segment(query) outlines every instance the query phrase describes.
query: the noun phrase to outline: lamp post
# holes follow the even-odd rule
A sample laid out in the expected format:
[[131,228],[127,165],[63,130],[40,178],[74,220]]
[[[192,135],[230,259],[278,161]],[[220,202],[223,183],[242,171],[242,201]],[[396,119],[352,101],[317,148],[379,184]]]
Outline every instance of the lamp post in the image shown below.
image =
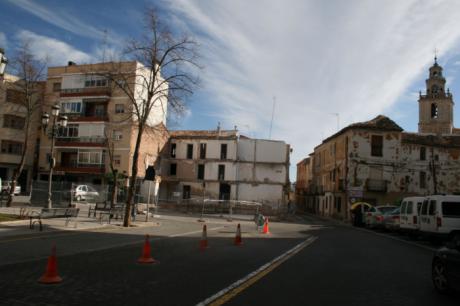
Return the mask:
[[45,112],[42,116],[42,124],[43,132],[48,135],[49,138],[51,138],[51,146],[49,162],[49,166],[48,189],[48,202],[47,207],[52,209],[52,199],[51,201],[52,193],[52,180],[53,170],[55,166],[54,150],[55,138],[58,134],[59,131],[59,127],[66,127],[68,120],[67,116],[60,116],[58,123],[57,121],[59,114],[60,110],[60,106],[57,104],[52,107],[51,113],[52,119],[52,124],[49,128],[50,115]]
[[5,71],[6,66],[8,63],[8,61],[4,54],[5,54],[4,49],[2,48],[0,48],[0,79],[4,77],[3,76]]

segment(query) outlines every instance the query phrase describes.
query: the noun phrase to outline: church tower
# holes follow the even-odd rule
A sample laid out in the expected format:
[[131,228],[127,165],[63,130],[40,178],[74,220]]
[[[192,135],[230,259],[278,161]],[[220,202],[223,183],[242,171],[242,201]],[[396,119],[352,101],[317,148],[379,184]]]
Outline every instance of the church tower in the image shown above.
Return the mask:
[[420,91],[419,102],[419,120],[418,129],[419,133],[452,134],[453,130],[453,108],[454,104],[452,96],[448,88],[445,92],[445,85],[446,81],[442,74],[442,67],[438,65],[436,56],[435,58],[435,62],[429,69],[429,77],[426,81],[426,92],[424,96]]

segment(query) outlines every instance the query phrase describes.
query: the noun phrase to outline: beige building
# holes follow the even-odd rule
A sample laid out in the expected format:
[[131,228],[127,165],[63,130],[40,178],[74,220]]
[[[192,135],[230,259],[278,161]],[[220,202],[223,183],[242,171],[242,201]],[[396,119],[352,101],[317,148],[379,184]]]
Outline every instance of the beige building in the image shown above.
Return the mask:
[[218,129],[207,131],[171,131],[169,141],[162,155],[161,166],[162,181],[160,187],[160,199],[168,201],[180,201],[184,199],[197,198],[243,201],[254,201],[267,205],[276,210],[281,208],[287,202],[289,190],[289,166],[290,146],[282,141],[253,139],[240,135],[237,130],[222,130]]
[[420,94],[419,133],[404,132],[393,120],[381,115],[369,121],[352,124],[326,139],[314,149],[313,153],[298,164],[296,191],[299,207],[318,214],[344,219],[350,218],[350,207],[354,202],[363,201],[376,205],[397,204],[403,197],[415,195],[427,195],[440,193],[453,194],[460,194],[460,137],[453,125],[453,99],[448,90],[444,93],[445,80],[442,76],[442,68],[436,63],[431,67],[425,95]]
[[[20,162],[25,140],[26,116],[26,108],[24,105],[24,101],[21,97],[21,86],[15,86],[21,81],[16,77],[5,73],[4,77],[0,77],[0,173],[0,177],[3,182],[11,180],[14,170]],[[21,187],[22,192],[29,192],[31,183],[36,165],[35,161],[38,153],[36,145],[41,114],[39,108],[33,115],[30,125],[30,132],[28,142],[28,148],[25,158],[25,164],[22,173],[18,179],[18,183]],[[37,83],[39,94],[35,94],[31,97],[38,100],[31,103],[41,103],[44,83]]]
[[[125,80],[134,80],[136,74],[144,68],[139,62],[132,61],[119,64],[107,63],[84,65],[77,65],[69,61],[69,66],[53,67],[48,68],[48,78],[46,84],[46,95],[43,112],[51,113],[51,107],[56,104],[60,106],[60,114],[65,115],[69,118],[67,127],[59,129],[59,133],[55,140],[54,156],[56,163],[53,179],[100,184],[104,182],[105,174],[110,171],[108,150],[113,150],[113,163],[118,172],[126,177],[131,177],[132,160],[137,134],[133,106],[127,94],[103,75],[108,71],[120,74],[120,79],[116,82],[121,82],[133,92],[140,95],[136,98],[141,101],[144,89],[140,87],[138,80],[129,83]],[[167,140],[167,134],[165,126],[166,121],[167,101],[162,101],[161,105],[154,106],[148,120],[148,126],[144,132],[140,151],[138,176],[142,178],[145,174],[146,167],[154,164],[158,154]],[[39,167],[39,179],[48,180],[51,141],[49,137],[42,135],[40,144]]]

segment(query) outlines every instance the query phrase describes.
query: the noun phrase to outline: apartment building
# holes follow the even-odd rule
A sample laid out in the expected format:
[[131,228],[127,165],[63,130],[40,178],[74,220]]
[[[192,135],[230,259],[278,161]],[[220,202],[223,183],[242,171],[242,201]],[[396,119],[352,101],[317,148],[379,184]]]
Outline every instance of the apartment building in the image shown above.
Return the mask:
[[[65,129],[61,127],[55,140],[54,152],[55,164],[53,179],[74,182],[84,182],[96,184],[104,183],[106,173],[110,171],[109,162],[113,162],[114,167],[127,178],[131,176],[132,160],[137,134],[133,106],[125,91],[105,77],[107,71],[119,73],[122,77],[116,82],[123,82],[124,87],[129,85],[131,92],[138,93],[143,91],[138,82],[126,82],[127,79],[136,79],[136,74],[145,69],[140,63],[133,61],[118,63],[104,63],[84,65],[77,65],[71,61],[67,66],[49,67],[46,85],[46,93],[43,111],[49,113],[53,105],[60,105],[60,114],[68,116],[68,123]],[[167,101],[163,101],[153,108],[148,121],[148,125],[143,135],[139,159],[138,177],[142,178],[145,174],[146,167],[154,164],[158,154],[167,140],[167,134],[165,126],[166,121]],[[51,156],[51,139],[43,134],[41,138],[39,161],[39,179],[48,181],[49,163]],[[109,159],[109,150],[113,150],[113,159]],[[138,96],[139,101],[144,97]]]
[[289,168],[290,146],[282,141],[252,139],[239,134],[238,130],[222,130],[218,129],[206,131],[171,131],[169,141],[162,154],[161,171],[160,199],[170,201],[179,201],[185,199],[196,198],[201,199],[205,197],[211,199],[246,201],[253,201],[268,205],[273,209],[279,209],[286,203],[289,191]]
[[[21,80],[16,76],[5,74],[0,80],[0,177],[3,182],[11,180],[14,170],[20,162],[24,146],[26,121],[26,110],[20,84]],[[29,192],[35,169],[38,150],[36,146],[41,113],[38,109],[33,115],[30,121],[30,132],[28,142],[28,149],[25,156],[25,164],[22,173],[18,179],[18,183],[21,187],[22,192]],[[37,94],[32,94],[31,99],[35,99],[30,103],[40,103],[43,98],[44,83],[37,82],[36,85]]]
[[403,197],[417,195],[421,196],[440,193],[451,194],[460,194],[460,135],[453,123],[453,97],[449,90],[445,90],[445,80],[442,74],[442,69],[436,62],[429,70],[425,93],[420,92],[419,103],[419,133],[404,132],[402,128],[389,118],[381,115],[369,121],[352,124],[326,139],[314,149],[313,153],[298,164],[296,196],[298,200],[297,204],[309,211],[323,215],[346,219],[350,217],[349,205],[359,201],[364,201],[374,205],[397,204]]

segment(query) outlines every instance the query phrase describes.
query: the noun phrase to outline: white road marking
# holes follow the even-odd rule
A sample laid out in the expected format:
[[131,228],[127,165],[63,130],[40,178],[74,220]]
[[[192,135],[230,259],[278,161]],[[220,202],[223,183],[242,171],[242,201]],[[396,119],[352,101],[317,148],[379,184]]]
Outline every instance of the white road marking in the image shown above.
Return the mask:
[[318,238],[312,236],[292,248],[269,262],[260,267],[256,270],[250,273],[244,277],[240,279],[208,298],[197,304],[197,306],[204,306],[209,304],[213,302],[222,297],[231,291],[237,288],[252,278],[256,276],[273,265],[286,259],[300,251],[302,249],[314,242]]

